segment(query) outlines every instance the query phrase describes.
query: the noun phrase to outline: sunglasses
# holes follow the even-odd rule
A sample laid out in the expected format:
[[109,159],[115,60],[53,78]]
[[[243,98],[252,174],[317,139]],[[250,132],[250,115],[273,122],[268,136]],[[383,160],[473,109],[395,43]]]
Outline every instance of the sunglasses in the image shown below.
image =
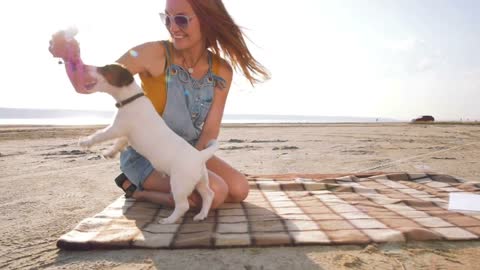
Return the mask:
[[161,19],[167,28],[170,28],[172,21],[180,28],[182,29],[186,29],[189,25],[189,23],[194,16],[195,18],[195,15],[189,16],[184,15],[180,15],[170,16],[164,13],[159,13]]

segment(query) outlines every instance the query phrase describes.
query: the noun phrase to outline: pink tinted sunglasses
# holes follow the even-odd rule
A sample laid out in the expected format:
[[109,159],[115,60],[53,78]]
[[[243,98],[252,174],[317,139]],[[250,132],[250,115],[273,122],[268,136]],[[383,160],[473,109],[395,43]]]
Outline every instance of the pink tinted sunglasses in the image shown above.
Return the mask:
[[186,29],[189,25],[189,23],[194,16],[195,18],[195,15],[189,16],[184,15],[180,15],[170,16],[164,13],[159,13],[161,19],[167,28],[170,28],[172,21],[180,28],[182,29]]

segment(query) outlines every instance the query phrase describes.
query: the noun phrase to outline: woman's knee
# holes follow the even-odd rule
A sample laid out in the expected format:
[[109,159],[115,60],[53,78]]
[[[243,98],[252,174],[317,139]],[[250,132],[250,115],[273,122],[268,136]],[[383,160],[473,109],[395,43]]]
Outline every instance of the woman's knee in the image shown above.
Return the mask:
[[210,181],[209,185],[211,189],[214,193],[214,197],[212,202],[211,209],[215,209],[219,206],[225,202],[229,193],[229,188],[225,181],[217,175],[211,176],[213,175],[211,172],[209,179],[210,177]]
[[244,174],[243,174],[221,159],[215,156],[209,160],[207,164],[208,169],[212,172],[214,172],[222,177],[227,185],[228,191],[228,195],[225,202],[240,202],[244,200],[248,196],[249,190],[249,186],[248,181]]
[[232,175],[232,178],[228,187],[229,191],[228,202],[241,202],[246,199],[249,193],[249,186],[247,178],[243,174],[239,173],[235,173],[237,174]]

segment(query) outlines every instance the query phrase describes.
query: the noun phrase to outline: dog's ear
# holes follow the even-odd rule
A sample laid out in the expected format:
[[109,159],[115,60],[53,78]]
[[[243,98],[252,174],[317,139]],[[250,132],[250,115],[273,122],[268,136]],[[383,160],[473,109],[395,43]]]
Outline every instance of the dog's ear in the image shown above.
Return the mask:
[[100,66],[97,70],[108,82],[110,84],[117,87],[122,87],[130,85],[134,80],[134,78],[132,74],[126,68],[121,65],[117,64],[112,64],[101,67]]

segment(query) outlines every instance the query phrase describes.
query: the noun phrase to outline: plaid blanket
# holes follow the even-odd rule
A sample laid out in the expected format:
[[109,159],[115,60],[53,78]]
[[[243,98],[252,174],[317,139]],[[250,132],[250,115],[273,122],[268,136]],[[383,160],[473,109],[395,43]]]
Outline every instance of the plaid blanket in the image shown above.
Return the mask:
[[61,236],[57,243],[58,247],[64,249],[127,248],[204,248],[303,245],[316,244],[330,245],[341,244],[365,244],[375,242],[396,242],[434,240],[471,240],[480,238],[480,212],[469,212],[447,211],[449,192],[465,192],[480,193],[480,184],[468,182],[448,175],[436,174],[424,174],[390,173],[392,174],[336,175],[285,175],[249,176],[251,190],[247,199],[241,203],[226,203],[216,210],[211,210],[207,219],[201,222],[194,222],[192,218],[195,212],[189,211],[179,223],[170,225],[161,225],[157,221],[169,215],[172,210],[154,204],[126,199],[122,196],[97,215],[83,220],[71,231]]

